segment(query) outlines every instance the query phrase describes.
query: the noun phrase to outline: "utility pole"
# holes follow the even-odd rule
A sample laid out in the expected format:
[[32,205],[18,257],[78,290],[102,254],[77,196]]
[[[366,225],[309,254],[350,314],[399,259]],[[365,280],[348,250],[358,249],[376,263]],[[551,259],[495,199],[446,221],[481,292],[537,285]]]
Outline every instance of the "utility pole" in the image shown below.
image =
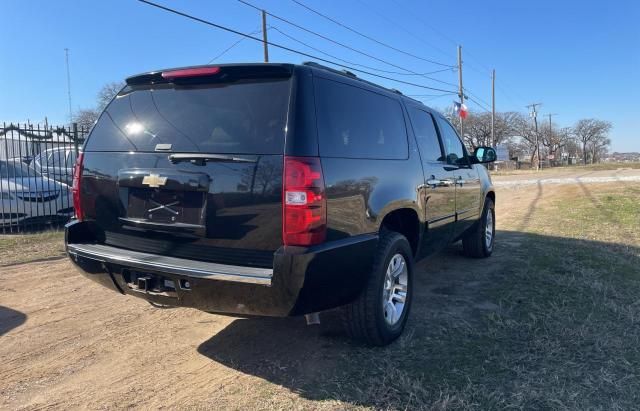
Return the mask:
[[[460,105],[464,104],[464,92],[463,83],[462,60],[462,46],[458,45],[457,53],[458,59],[458,69],[459,87],[459,91]],[[464,119],[460,116],[460,134],[461,138],[464,138]]]
[[537,118],[537,112],[536,108],[542,104],[540,103],[533,103],[525,107],[530,108],[530,116],[533,118],[535,127],[535,151],[534,151],[537,160],[536,165],[536,170],[539,171],[541,163],[540,158],[539,138]]
[[70,78],[69,57],[69,50],[70,49],[66,48],[64,49],[65,53],[66,68],[67,80],[68,102],[69,114],[69,123],[73,122],[72,107],[71,93]]
[[493,147],[496,147],[495,130],[495,69],[493,69],[492,72],[492,105],[491,126],[491,135],[492,143]]
[[[552,124],[552,116],[558,115],[556,114],[558,113],[549,113],[547,115],[549,119],[549,141],[550,147],[552,147],[552,143],[551,143],[553,135]],[[554,159],[553,160],[554,164],[556,161],[555,156],[556,154],[557,153],[553,152]]]
[[262,18],[262,30],[263,40],[264,58],[264,62],[267,63],[269,62],[268,48],[267,31],[266,17],[267,15],[265,10],[261,10]]
[[551,136],[552,130],[552,116],[554,116],[558,114],[556,113],[549,113],[547,115],[549,119],[549,132]]

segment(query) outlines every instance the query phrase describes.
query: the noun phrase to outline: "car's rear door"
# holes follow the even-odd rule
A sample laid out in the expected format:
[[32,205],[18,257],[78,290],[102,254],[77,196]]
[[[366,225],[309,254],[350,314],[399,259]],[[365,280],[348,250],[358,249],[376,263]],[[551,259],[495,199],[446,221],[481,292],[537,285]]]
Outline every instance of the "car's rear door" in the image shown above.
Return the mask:
[[453,224],[455,220],[455,190],[454,179],[445,161],[440,141],[436,129],[433,116],[424,108],[411,105],[407,107],[422,161],[425,181],[422,187],[422,196],[424,200],[427,225],[427,232],[423,241],[422,255],[426,255],[439,249],[448,243],[453,233]]
[[109,105],[94,128],[85,146],[82,203],[86,218],[94,220],[105,243],[117,247],[178,257],[241,265],[270,266],[274,252],[282,243],[281,225],[282,215],[281,197],[283,153],[291,93],[291,70],[284,66],[224,66],[207,76],[164,77],[158,72],[129,79],[128,84]]
[[456,189],[456,222],[454,231],[454,235],[458,236],[476,222],[479,216],[480,207],[481,187],[480,180],[477,171],[471,165],[465,149],[457,133],[451,124],[443,118],[438,117],[438,122],[444,150],[449,168],[453,174]]

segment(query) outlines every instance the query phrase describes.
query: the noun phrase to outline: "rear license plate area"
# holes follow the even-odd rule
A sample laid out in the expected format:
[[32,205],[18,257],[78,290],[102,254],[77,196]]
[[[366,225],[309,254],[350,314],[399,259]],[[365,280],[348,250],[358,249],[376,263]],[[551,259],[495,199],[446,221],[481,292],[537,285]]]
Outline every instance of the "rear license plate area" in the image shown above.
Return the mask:
[[139,188],[128,188],[127,217],[144,221],[161,224],[172,224],[179,223],[197,225],[202,225],[204,217],[204,209],[205,193],[194,191],[175,191],[155,189]]

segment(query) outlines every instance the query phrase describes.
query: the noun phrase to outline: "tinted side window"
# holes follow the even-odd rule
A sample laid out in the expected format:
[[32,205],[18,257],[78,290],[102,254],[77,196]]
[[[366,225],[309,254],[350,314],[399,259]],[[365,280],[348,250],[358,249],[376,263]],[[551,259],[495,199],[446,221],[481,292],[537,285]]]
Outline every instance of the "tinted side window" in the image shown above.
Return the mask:
[[442,161],[443,159],[440,143],[438,137],[434,123],[433,117],[428,113],[419,109],[411,107],[408,111],[419,148],[423,161]]
[[461,165],[466,165],[467,163],[462,144],[456,132],[450,124],[450,123],[443,119],[438,117],[437,121],[441,132],[442,142],[444,146],[444,150],[448,164]]
[[391,98],[356,87],[316,77],[315,84],[316,104],[320,155],[326,157],[371,158],[382,159],[403,159],[408,157],[408,145],[403,113],[399,102]]

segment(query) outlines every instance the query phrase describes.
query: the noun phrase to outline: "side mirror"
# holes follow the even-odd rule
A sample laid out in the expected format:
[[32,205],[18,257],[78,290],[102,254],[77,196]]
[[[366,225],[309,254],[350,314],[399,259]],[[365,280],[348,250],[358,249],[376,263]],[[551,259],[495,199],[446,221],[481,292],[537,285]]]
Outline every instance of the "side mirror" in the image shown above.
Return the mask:
[[493,162],[497,160],[497,156],[496,152],[493,148],[489,147],[485,147],[481,146],[476,148],[474,152],[475,163],[488,163]]

